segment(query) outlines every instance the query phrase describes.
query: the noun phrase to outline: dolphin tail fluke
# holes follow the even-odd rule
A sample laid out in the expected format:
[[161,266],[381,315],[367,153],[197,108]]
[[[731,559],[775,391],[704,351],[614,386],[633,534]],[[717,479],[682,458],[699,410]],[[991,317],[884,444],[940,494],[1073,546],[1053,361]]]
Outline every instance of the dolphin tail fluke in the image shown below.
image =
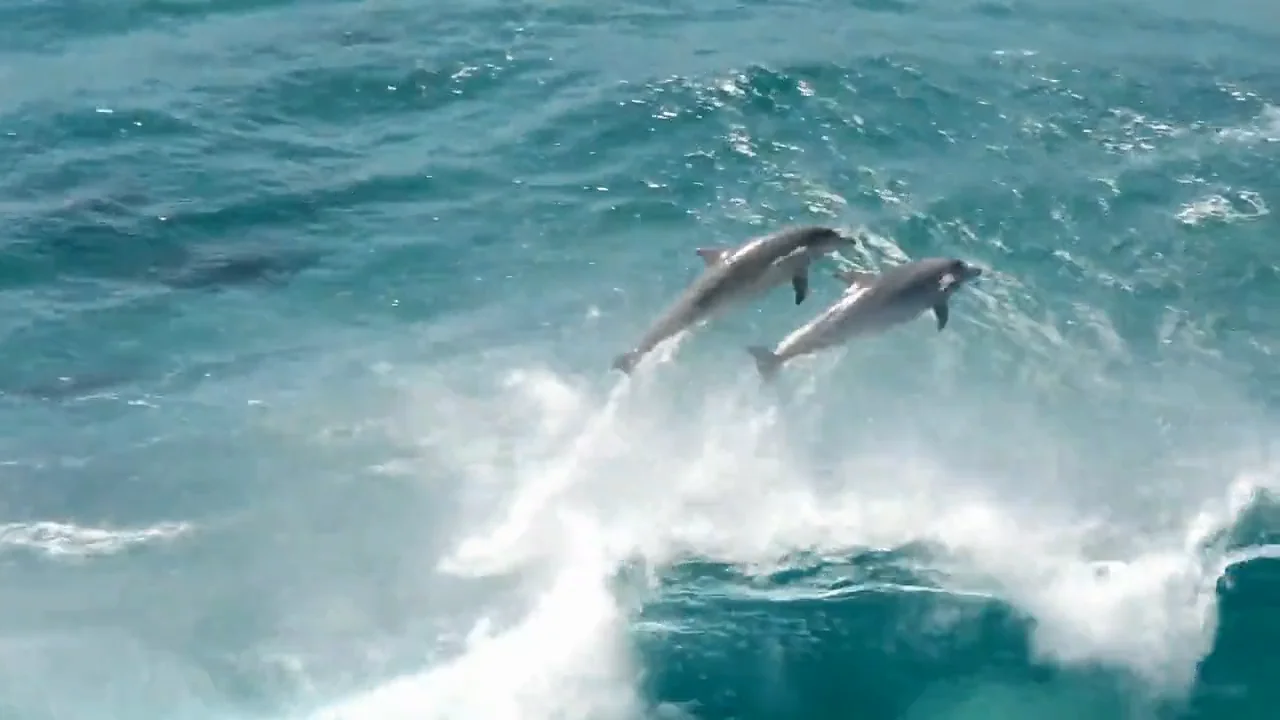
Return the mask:
[[616,356],[612,364],[612,368],[620,371],[628,375],[630,375],[640,360],[641,353],[637,351],[630,351]]
[[761,346],[749,346],[747,349],[754,359],[758,370],[762,378],[766,381],[772,380],[777,374],[784,362],[782,358],[768,348]]

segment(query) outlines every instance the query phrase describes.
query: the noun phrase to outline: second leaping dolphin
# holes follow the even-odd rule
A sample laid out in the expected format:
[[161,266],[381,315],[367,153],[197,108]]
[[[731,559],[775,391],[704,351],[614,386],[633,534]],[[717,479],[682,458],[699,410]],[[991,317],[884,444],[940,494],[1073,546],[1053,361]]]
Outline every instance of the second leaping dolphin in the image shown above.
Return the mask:
[[664,312],[651,326],[633,349],[615,357],[612,367],[629,374],[642,357],[662,342],[688,328],[711,318],[731,306],[749,300],[789,280],[793,286],[796,305],[802,303],[808,294],[809,281],[808,268],[813,258],[833,252],[845,245],[856,245],[857,240],[825,226],[801,226],[786,229],[754,239],[735,249],[721,248],[699,248],[696,253],[705,261],[706,269]]
[[771,379],[787,361],[798,356],[810,354],[841,344],[854,337],[880,332],[914,319],[929,309],[936,317],[938,332],[946,327],[949,316],[949,298],[964,284],[982,275],[982,269],[958,259],[937,257],[901,264],[878,274],[853,270],[835,273],[850,286],[845,294],[818,316],[786,337],[773,349],[753,345],[747,349],[754,358],[759,372],[765,380]]

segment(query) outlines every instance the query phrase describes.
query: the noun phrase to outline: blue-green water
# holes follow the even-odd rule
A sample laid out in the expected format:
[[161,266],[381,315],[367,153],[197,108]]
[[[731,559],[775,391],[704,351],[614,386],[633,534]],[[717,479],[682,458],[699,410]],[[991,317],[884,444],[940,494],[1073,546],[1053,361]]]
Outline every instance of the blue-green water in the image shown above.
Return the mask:
[[[1280,5],[1261,3],[874,0],[785,2],[230,2],[12,0],[0,14],[0,718],[602,720],[1274,718],[1278,707],[1280,471],[1272,456],[1280,407],[1280,248],[1273,208],[1280,202]],[[700,269],[695,247],[728,244],[795,222],[824,222],[871,238],[848,262],[869,269],[924,255],[958,255],[990,270],[957,297],[944,333],[926,319],[787,368],[777,386],[762,386],[744,346],[773,343],[840,295],[824,262],[802,307],[783,289],[694,333],[626,381],[607,367]]]

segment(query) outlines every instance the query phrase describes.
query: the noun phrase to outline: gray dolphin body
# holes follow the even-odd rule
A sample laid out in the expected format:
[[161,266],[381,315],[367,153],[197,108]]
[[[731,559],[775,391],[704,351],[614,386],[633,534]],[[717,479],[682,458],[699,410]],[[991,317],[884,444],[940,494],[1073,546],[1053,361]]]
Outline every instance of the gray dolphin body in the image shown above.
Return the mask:
[[748,347],[763,378],[770,379],[791,359],[841,344],[854,337],[877,333],[910,321],[930,309],[936,317],[938,332],[945,328],[949,317],[948,299],[964,284],[982,275],[982,270],[961,260],[950,258],[928,258],[896,266],[879,274],[860,271],[846,271],[835,274],[850,286],[845,294],[818,316],[783,339],[774,349],[758,346]]
[[843,246],[856,244],[856,239],[844,236],[833,229],[821,226],[802,226],[788,229],[754,239],[735,249],[721,248],[698,248],[697,253],[706,263],[705,270],[664,312],[651,326],[633,349],[616,357],[611,367],[629,374],[643,357],[663,341],[694,325],[712,318],[732,306],[744,302],[788,281],[793,285],[796,305],[802,303],[808,294],[809,279],[808,268],[814,258],[834,251]]

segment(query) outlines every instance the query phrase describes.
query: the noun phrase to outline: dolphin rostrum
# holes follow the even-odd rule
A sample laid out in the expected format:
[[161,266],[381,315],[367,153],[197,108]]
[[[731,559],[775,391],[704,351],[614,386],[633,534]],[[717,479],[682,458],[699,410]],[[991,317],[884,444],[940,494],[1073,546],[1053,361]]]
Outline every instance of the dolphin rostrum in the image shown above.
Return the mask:
[[615,357],[612,367],[629,374],[644,355],[669,338],[690,327],[710,319],[734,304],[744,302],[790,280],[794,290],[795,304],[800,305],[808,295],[809,280],[808,267],[815,257],[830,253],[845,245],[856,245],[856,239],[842,235],[833,229],[821,226],[800,226],[786,229],[754,239],[737,248],[700,248],[696,251],[706,265],[704,271],[664,312],[651,326],[633,349]]
[[965,283],[982,275],[982,269],[958,259],[937,257],[901,264],[878,274],[854,270],[837,272],[836,276],[850,285],[844,295],[818,316],[786,337],[772,350],[762,346],[748,347],[763,378],[769,381],[789,359],[838,345],[854,337],[880,332],[914,319],[927,310],[933,310],[939,332],[947,325],[949,314],[948,302],[953,293]]

